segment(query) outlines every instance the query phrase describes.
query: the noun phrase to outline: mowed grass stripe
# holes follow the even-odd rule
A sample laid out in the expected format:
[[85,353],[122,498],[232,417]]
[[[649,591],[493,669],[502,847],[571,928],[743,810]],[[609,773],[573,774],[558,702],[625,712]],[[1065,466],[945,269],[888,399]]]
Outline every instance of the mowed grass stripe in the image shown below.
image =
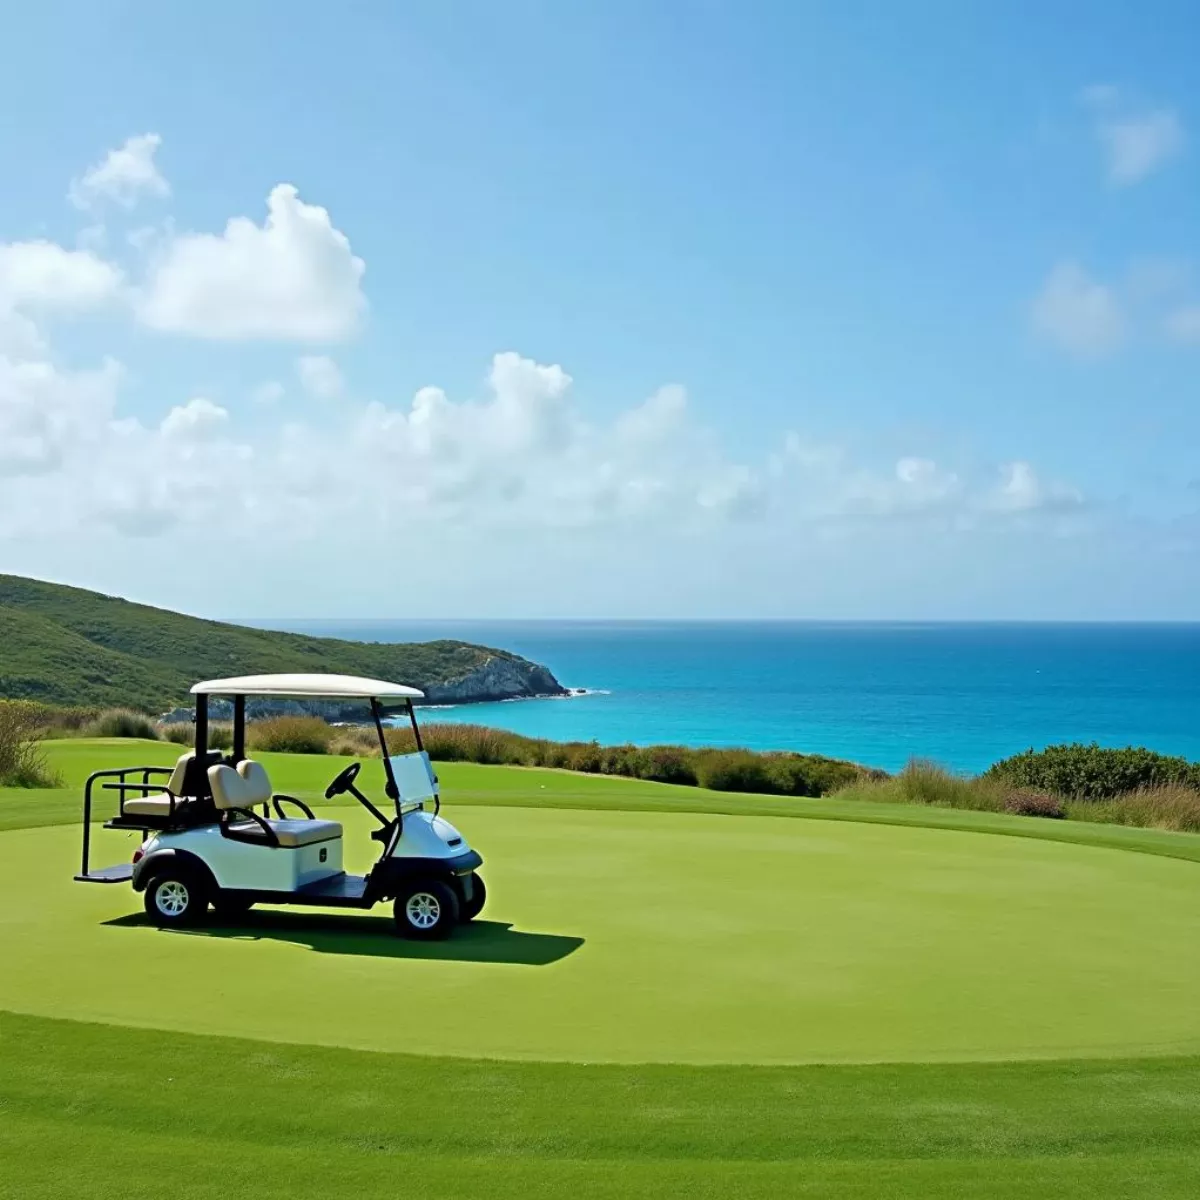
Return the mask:
[[[453,814],[483,857],[490,898],[482,920],[441,944],[416,944],[394,937],[390,912],[329,914],[265,907],[239,922],[211,921],[195,930],[159,931],[146,922],[131,888],[74,884],[78,834],[67,826],[0,833],[0,1008],[47,1016],[361,1049],[543,1061],[717,1063],[913,1062],[1200,1053],[1198,871],[1193,863],[1026,840],[866,824],[693,814],[578,812],[460,806]],[[377,851],[366,815],[342,809],[348,869],[362,870]],[[138,836],[108,832],[97,836],[97,862],[127,861]]]
[[211,1197],[380,1194],[385,1187],[416,1196],[692,1195],[951,1196],[1187,1196],[1200,1176],[1200,1059],[992,1065],[833,1067],[628,1067],[489,1062],[361,1052],[147,1031],[0,1014],[1,1195],[33,1198],[69,1195],[128,1196],[138,1180],[169,1174],[172,1196]]
[[[455,804],[579,810],[704,813],[739,816],[776,816],[998,834],[1145,853],[1200,862],[1200,835],[911,805],[751,795],[554,770],[441,762],[437,766],[448,814]],[[182,749],[178,745],[134,739],[67,739],[45,743],[50,761],[63,774],[64,786],[56,789],[0,788],[0,831],[75,823],[82,819],[82,786],[90,771],[130,765],[172,765]],[[325,785],[352,759],[334,756],[263,753],[258,756],[266,766],[277,791],[322,804]],[[378,762],[366,761],[363,781],[377,795],[382,793],[382,771]],[[115,792],[98,792],[95,811],[102,816],[115,806]],[[358,809],[357,801],[344,797],[333,803]]]

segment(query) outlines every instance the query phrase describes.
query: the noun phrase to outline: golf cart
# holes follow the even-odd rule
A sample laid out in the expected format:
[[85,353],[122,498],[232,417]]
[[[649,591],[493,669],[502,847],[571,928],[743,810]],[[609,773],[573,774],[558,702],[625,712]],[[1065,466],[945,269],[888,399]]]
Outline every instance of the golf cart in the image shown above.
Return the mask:
[[[472,920],[481,911],[487,893],[476,871],[483,860],[441,816],[438,781],[423,745],[412,702],[424,697],[416,688],[337,674],[252,675],[195,684],[195,748],[181,756],[174,767],[132,767],[94,772],[85,784],[82,867],[76,881],[109,884],[131,882],[135,891],[144,892],[146,913],[160,926],[185,926],[203,921],[210,903],[219,917],[236,918],[258,903],[365,909],[392,899],[397,930],[405,938],[434,939],[448,936],[458,922]],[[320,819],[301,800],[274,793],[266,770],[246,754],[246,697],[358,700],[366,701],[380,744],[386,793],[395,816],[386,815],[356,786],[362,763],[350,763],[325,788],[326,800],[350,793],[379,824],[370,836],[380,844],[379,858],[364,877],[343,870],[343,828],[339,822]],[[97,789],[117,792],[119,811],[103,824],[106,829],[140,831],[144,838],[130,863],[90,870],[89,859],[93,796]],[[209,748],[209,697],[232,701],[232,745],[228,755]],[[390,756],[385,735],[385,706],[398,708],[411,724],[417,750]]]

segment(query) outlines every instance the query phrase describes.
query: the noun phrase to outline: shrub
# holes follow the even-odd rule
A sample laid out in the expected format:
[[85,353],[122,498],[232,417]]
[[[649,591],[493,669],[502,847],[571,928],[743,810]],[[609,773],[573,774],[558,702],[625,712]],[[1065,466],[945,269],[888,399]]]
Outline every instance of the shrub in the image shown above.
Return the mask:
[[565,765],[567,769],[583,773],[600,773],[603,759],[601,747],[596,741],[584,743],[572,743],[568,745]]
[[159,729],[156,723],[144,714],[130,709],[115,708],[106,710],[97,715],[85,726],[84,737],[135,738],[151,740],[159,740]]
[[700,786],[714,790],[754,793],[769,793],[774,790],[764,758],[744,749],[716,749],[698,751],[696,757],[696,775]]
[[161,739],[173,743],[184,745],[191,745],[194,741],[194,724],[180,720],[161,724],[158,728]]
[[896,791],[901,802],[973,810],[998,811],[1003,808],[1003,794],[999,788],[987,782],[957,775],[928,760],[912,759],[896,778]]
[[30,788],[56,787],[62,784],[61,776],[49,766],[42,748],[38,743],[42,714],[37,705],[16,701],[0,701],[0,786]]
[[86,736],[88,727],[97,716],[97,710],[88,708],[61,708],[37,704],[38,722],[41,734],[44,738],[66,738]]
[[1104,748],[1095,743],[1088,745],[1076,743],[1050,746],[1040,751],[1029,750],[996,763],[985,773],[985,777],[1029,789],[1088,800],[1108,799],[1129,792],[1171,784],[1200,788],[1200,764],[1194,764],[1181,757],[1163,755],[1142,747]]
[[[426,750],[435,761],[463,761],[490,764],[504,764],[523,765],[524,759],[521,743],[531,741],[513,734],[483,726],[463,724],[436,723],[423,727],[422,738]],[[411,753],[415,748],[415,741],[408,724],[385,731],[389,754]]]
[[209,723],[207,744],[209,749],[227,750],[232,748],[232,725],[228,723]]
[[316,716],[286,715],[263,719],[251,723],[247,729],[247,741],[249,746],[257,750],[309,754],[327,754],[335,732],[327,722]]
[[1067,814],[1061,799],[1050,794],[1022,789],[1015,789],[1004,793],[1002,803],[1003,811],[1016,815],[1061,819],[1065,818]]
[[1151,788],[1144,788],[1104,801],[1076,801],[1067,803],[1067,815],[1074,819],[1097,822],[1189,832],[1200,832],[1200,790],[1179,784],[1169,784]]
[[852,763],[816,755],[806,755],[784,752],[763,754],[767,775],[772,784],[771,791],[785,795],[815,797],[827,794],[866,778],[887,778],[883,772],[871,772]]
[[335,755],[354,757],[376,757],[380,754],[378,738],[375,730],[371,727],[348,725],[334,727],[331,731],[332,736],[328,752]]
[[693,761],[694,755],[688,749],[676,746],[653,746],[638,752],[636,765],[638,778],[659,782],[690,786],[697,785],[697,777]]

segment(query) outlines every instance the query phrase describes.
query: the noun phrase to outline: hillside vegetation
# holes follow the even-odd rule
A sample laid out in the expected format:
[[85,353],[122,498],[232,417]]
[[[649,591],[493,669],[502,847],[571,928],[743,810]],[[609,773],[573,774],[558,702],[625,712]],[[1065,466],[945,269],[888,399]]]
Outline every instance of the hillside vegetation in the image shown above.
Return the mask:
[[[155,713],[185,702],[190,685],[201,679],[253,673],[297,671],[346,673],[393,680],[421,688],[432,695],[457,686],[456,699],[505,698],[482,680],[497,665],[506,667],[505,679],[517,681],[507,696],[562,690],[549,672],[509,652],[448,640],[417,644],[368,643],[261,630],[183,615],[76,588],[0,574],[0,697],[79,707],[127,706]],[[481,678],[479,695],[470,694],[476,674]]]

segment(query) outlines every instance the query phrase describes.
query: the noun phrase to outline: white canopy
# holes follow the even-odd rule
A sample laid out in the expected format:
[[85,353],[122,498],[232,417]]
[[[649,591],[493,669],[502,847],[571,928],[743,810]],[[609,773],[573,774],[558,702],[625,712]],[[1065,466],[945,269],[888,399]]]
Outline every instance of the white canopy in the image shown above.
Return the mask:
[[253,695],[268,696],[378,699],[383,700],[424,698],[424,693],[414,688],[379,680],[338,674],[293,673],[255,675],[214,680],[197,683],[190,690],[193,695]]

